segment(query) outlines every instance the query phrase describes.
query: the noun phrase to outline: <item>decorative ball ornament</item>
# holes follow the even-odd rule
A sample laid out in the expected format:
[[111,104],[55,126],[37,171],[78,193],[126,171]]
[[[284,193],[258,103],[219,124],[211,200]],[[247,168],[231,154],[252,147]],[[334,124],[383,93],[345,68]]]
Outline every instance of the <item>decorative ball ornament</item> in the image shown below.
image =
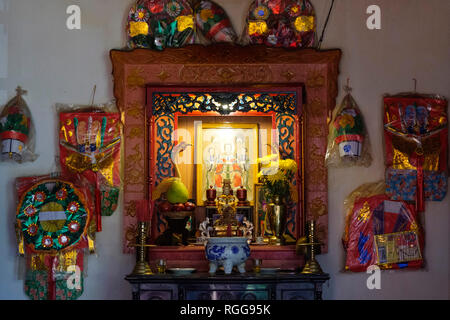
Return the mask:
[[20,228],[24,236],[24,244],[33,251],[43,253],[56,252],[75,248],[84,239],[91,217],[92,213],[82,192],[70,182],[57,179],[53,179],[37,183],[30,187],[21,197],[17,208],[16,217]]

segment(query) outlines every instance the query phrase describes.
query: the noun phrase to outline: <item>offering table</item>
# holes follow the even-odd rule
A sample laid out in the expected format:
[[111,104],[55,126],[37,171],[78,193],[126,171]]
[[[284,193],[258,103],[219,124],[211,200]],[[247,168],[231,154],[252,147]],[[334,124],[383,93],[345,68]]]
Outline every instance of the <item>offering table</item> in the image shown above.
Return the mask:
[[322,286],[329,278],[329,274],[312,275],[286,271],[271,273],[248,273],[242,274],[234,273],[230,275],[218,272],[214,276],[204,272],[199,272],[186,275],[163,274],[145,275],[130,275],[124,278],[132,285],[132,300],[322,300]]

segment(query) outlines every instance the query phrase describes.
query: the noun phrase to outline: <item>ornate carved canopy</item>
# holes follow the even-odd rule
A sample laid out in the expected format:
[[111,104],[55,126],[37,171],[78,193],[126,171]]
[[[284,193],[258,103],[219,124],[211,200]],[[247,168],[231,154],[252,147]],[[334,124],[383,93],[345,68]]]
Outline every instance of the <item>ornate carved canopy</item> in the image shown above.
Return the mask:
[[146,178],[143,174],[145,166],[145,151],[144,147],[145,133],[144,108],[146,104],[146,85],[151,84],[158,86],[172,85],[183,86],[221,86],[275,84],[304,83],[306,89],[305,122],[305,153],[304,157],[306,214],[308,219],[317,220],[319,235],[324,243],[323,252],[327,251],[328,212],[327,187],[327,170],[324,163],[328,130],[327,122],[329,114],[334,107],[338,91],[337,83],[338,69],[341,54],[340,50],[317,51],[312,49],[292,50],[254,46],[241,47],[233,45],[222,44],[211,46],[193,45],[182,48],[155,51],[144,49],[137,49],[132,51],[110,50],[113,67],[114,85],[114,93],[125,124],[124,137],[125,144],[124,161],[124,251],[129,253],[128,242],[134,241],[136,225],[135,200],[144,199]]

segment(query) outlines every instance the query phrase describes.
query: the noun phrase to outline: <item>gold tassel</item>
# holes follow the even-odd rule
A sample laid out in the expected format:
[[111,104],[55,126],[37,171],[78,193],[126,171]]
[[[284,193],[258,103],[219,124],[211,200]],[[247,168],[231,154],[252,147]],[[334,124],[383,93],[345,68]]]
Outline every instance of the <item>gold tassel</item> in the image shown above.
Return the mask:
[[18,246],[18,252],[21,257],[25,256],[24,255],[24,239],[23,234],[21,231],[20,222],[15,224],[16,237]]

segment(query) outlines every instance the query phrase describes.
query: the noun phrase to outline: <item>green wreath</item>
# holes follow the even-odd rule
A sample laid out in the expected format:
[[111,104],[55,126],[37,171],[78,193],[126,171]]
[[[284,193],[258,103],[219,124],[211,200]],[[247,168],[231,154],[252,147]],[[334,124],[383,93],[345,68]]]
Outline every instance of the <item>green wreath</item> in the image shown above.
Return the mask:
[[56,179],[44,181],[34,185],[23,194],[18,205],[16,215],[19,227],[22,232],[25,244],[35,251],[45,252],[58,251],[69,248],[72,248],[79,243],[85,233],[91,217],[91,212],[87,205],[84,195],[72,183]]

